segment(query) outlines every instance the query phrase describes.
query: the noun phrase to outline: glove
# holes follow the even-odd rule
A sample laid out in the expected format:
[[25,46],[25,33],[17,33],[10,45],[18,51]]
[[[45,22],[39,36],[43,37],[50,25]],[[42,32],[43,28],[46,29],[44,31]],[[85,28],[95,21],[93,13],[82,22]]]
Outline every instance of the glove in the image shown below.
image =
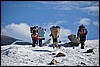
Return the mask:
[[59,39],[59,34],[58,37]]
[[52,34],[48,35],[51,36],[52,36]]

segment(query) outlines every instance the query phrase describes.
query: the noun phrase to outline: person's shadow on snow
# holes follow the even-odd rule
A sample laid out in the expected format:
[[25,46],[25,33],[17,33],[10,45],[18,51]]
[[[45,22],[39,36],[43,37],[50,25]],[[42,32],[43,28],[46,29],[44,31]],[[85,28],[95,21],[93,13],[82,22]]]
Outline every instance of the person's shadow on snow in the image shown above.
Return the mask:
[[[67,44],[67,42],[63,44],[58,44],[59,49],[61,46],[66,47],[78,47],[79,45],[79,43],[68,42]],[[53,47],[53,44],[52,44],[50,45],[49,46],[49,47]]]
[[45,50],[33,50],[31,51],[42,52],[51,52],[53,51]]

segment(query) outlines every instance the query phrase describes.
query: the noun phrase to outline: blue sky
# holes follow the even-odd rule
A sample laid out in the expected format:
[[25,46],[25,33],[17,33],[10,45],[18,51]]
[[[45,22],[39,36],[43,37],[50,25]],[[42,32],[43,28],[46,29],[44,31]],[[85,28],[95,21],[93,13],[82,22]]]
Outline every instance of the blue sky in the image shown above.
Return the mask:
[[84,24],[88,30],[87,40],[95,39],[99,39],[99,1],[1,1],[1,29],[1,34],[8,35],[13,37],[23,39],[21,40],[29,41],[31,40],[29,31],[29,27],[37,25],[47,29],[45,35],[47,39],[51,37],[47,36],[50,34],[50,29],[49,31],[50,26],[55,25],[57,25],[61,27],[60,36],[59,40],[66,41],[68,40],[67,36],[70,34],[76,34],[77,32],[77,30],[80,24]]

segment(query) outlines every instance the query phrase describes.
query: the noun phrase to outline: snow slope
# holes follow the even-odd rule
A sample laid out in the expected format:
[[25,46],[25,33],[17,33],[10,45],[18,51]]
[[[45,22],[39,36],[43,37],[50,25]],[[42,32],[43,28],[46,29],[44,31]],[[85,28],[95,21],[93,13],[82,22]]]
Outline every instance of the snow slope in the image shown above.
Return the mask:
[[[85,42],[86,46],[85,44],[85,49],[81,49],[79,44],[79,47],[75,47],[75,49],[72,48],[74,47],[64,47],[62,46],[58,49],[54,49],[51,47],[45,46],[41,47],[37,46],[35,47],[31,47],[31,45],[18,45],[13,43],[12,45],[1,46],[1,66],[99,66],[99,39],[95,40],[88,40]],[[59,52],[62,52],[67,56],[63,57],[54,57],[56,56],[51,53],[55,53],[57,54]],[[57,60],[58,63],[56,64],[51,65],[49,64],[53,58]],[[92,53],[82,53],[92,48],[94,48]]]

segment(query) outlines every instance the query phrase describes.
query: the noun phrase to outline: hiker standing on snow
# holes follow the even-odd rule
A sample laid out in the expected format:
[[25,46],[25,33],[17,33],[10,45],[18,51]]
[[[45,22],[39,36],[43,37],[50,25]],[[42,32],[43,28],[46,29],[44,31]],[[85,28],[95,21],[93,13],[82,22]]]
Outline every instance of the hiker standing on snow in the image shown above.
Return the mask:
[[84,43],[86,40],[87,30],[83,24],[81,26],[80,24],[77,34],[77,38],[80,38],[81,48],[82,49],[84,49],[85,44]]
[[46,29],[44,29],[41,27],[39,27],[38,30],[39,41],[39,45],[41,48],[42,44],[42,40],[45,40],[44,34],[45,34]]
[[60,36],[58,35],[60,31],[60,27],[58,26],[53,26],[51,27],[50,28],[51,34],[48,36],[52,36],[53,40],[53,50],[55,47],[58,48],[58,42],[57,38]]
[[36,43],[37,40],[38,42],[38,34],[36,28],[37,27],[30,27],[31,34],[32,42],[32,47],[35,47]]

